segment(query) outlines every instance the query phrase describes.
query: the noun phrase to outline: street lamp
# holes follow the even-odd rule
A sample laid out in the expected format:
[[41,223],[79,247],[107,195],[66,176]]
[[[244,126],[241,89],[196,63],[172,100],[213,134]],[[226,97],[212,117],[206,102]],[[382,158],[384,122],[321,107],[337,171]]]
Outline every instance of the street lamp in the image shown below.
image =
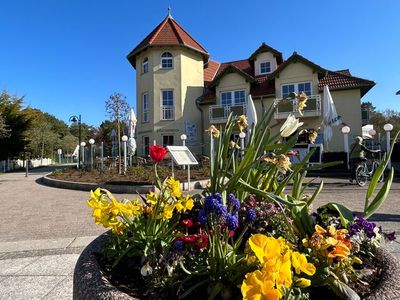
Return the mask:
[[[386,133],[386,147],[387,155],[389,155],[390,149],[390,133],[393,129],[393,125],[389,123],[388,123],[384,125],[384,129]],[[387,163],[387,168],[390,169],[391,167],[391,159],[389,156],[388,165]]]
[[[180,137],[180,138],[182,141],[182,145],[185,146],[185,142],[187,138],[187,135],[186,134],[182,134]],[[185,164],[183,167],[183,170],[185,170]]]
[[349,148],[348,139],[348,135],[350,131],[350,127],[348,126],[343,126],[341,130],[343,134],[344,138],[344,149],[346,153],[347,163],[347,169],[349,169]]
[[240,141],[240,145],[242,158],[243,160],[244,154],[244,149],[245,139],[246,135],[245,132],[241,131],[239,134]]
[[[81,116],[80,114],[77,116],[72,116],[69,118],[69,122],[78,123],[78,145],[82,144],[81,143]],[[78,146],[78,168],[81,168],[80,156],[81,157],[80,149]]]
[[80,146],[81,146],[82,161],[82,165],[86,164],[85,163],[85,151],[84,146],[85,148],[86,144],[85,142],[81,142]]
[[90,146],[91,158],[91,169],[93,169],[93,155],[94,157],[93,149],[95,142],[95,141],[92,137],[89,141]]
[[123,143],[124,159],[124,175],[126,174],[127,168],[127,143],[128,137],[125,135],[124,134],[121,138],[121,139]]

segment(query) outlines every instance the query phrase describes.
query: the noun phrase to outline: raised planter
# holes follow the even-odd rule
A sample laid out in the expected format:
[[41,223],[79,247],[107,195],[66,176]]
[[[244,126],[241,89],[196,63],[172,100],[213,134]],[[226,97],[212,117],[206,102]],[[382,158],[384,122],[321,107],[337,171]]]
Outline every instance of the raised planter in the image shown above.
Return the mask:
[[[104,233],[87,246],[80,256],[75,267],[73,282],[73,300],[90,300],[95,299],[104,300],[108,300],[112,299],[119,300],[137,299],[119,290],[108,281],[103,275],[94,253],[100,253],[110,233]],[[400,264],[394,256],[386,250],[381,248],[376,254],[376,258],[382,268],[381,280],[373,293],[363,300],[387,300],[400,299]]]
[[[136,185],[128,184],[124,185],[118,184],[104,184],[94,183],[76,182],[61,180],[56,179],[48,177],[48,174],[40,179],[42,183],[48,186],[59,188],[87,191],[93,190],[99,187],[106,189],[113,193],[126,194],[134,194],[138,193],[143,194],[148,193],[155,190],[153,185]],[[209,181],[209,178],[204,180],[199,180],[190,182],[190,190],[204,188]],[[181,184],[182,190],[187,190],[188,185],[187,181]]]

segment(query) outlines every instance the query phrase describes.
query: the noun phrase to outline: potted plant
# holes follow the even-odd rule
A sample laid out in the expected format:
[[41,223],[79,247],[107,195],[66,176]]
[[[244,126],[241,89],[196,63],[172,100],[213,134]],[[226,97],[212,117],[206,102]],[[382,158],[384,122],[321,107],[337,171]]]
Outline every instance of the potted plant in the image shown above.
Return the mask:
[[[311,151],[300,164],[292,165],[288,155],[296,141],[296,133],[302,124],[294,117],[290,115],[278,134],[272,134],[269,125],[274,108],[270,108],[257,124],[248,125],[245,115],[235,119],[230,116],[222,132],[213,126],[209,130],[212,148],[215,142],[215,159],[211,163],[210,183],[202,193],[191,196],[182,194],[179,182],[172,178],[156,182],[157,191],[135,199],[118,201],[108,191],[99,189],[92,191],[88,205],[93,208],[94,221],[112,230],[99,237],[83,252],[76,266],[74,278],[74,299],[293,299],[384,299],[382,293],[393,299],[400,297],[400,285],[397,261],[380,247],[385,239],[394,239],[394,234],[384,235],[381,229],[367,220],[387,197],[393,178],[393,168],[389,173],[384,184],[376,194],[378,179],[385,169],[388,158],[381,165],[372,179],[367,192],[364,213],[358,217],[341,204],[331,203],[313,211],[312,204],[324,186],[322,182],[311,195],[305,193],[307,171],[312,168],[306,164],[312,153]],[[165,156],[167,150],[159,146],[152,146],[150,152],[157,175],[157,165]],[[234,130],[247,131],[249,137],[246,147],[238,147],[239,141],[231,141]],[[278,173],[286,173],[286,177],[278,182]],[[285,189],[291,183],[291,189]]]

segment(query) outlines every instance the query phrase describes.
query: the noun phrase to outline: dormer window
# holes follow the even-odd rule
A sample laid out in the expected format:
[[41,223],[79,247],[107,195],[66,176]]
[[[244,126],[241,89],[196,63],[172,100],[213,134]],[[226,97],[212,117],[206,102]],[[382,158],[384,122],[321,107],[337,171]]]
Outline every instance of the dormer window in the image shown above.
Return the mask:
[[168,52],[164,52],[161,56],[161,68],[164,69],[169,69],[173,68],[173,58],[172,54]]
[[146,56],[143,60],[142,65],[142,72],[143,74],[148,72],[149,68],[148,63],[148,59]]
[[267,74],[271,73],[271,63],[269,62],[262,62],[260,65],[260,74]]

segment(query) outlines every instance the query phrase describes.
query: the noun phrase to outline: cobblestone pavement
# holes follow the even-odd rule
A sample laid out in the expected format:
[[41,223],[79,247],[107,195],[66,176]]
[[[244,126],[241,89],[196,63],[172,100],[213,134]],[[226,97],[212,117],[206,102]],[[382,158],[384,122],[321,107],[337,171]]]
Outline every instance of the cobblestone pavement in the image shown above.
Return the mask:
[[[103,228],[94,224],[92,219],[90,209],[85,205],[88,198],[88,192],[52,188],[40,184],[40,178],[51,169],[39,169],[25,177],[25,173],[16,173],[0,174],[0,299],[72,299],[72,277],[74,265],[82,249],[96,236],[105,231]],[[315,207],[331,202],[344,204],[353,210],[361,212],[363,208],[366,189],[348,183],[347,179],[329,178],[323,178],[326,187],[315,203]],[[387,200],[372,218],[387,231],[394,231],[400,232],[400,183],[396,182],[392,185],[392,190]],[[387,246],[396,256],[400,257],[400,243],[395,242]],[[132,197],[128,195],[115,195],[119,197]],[[317,178],[315,182],[321,181]]]

